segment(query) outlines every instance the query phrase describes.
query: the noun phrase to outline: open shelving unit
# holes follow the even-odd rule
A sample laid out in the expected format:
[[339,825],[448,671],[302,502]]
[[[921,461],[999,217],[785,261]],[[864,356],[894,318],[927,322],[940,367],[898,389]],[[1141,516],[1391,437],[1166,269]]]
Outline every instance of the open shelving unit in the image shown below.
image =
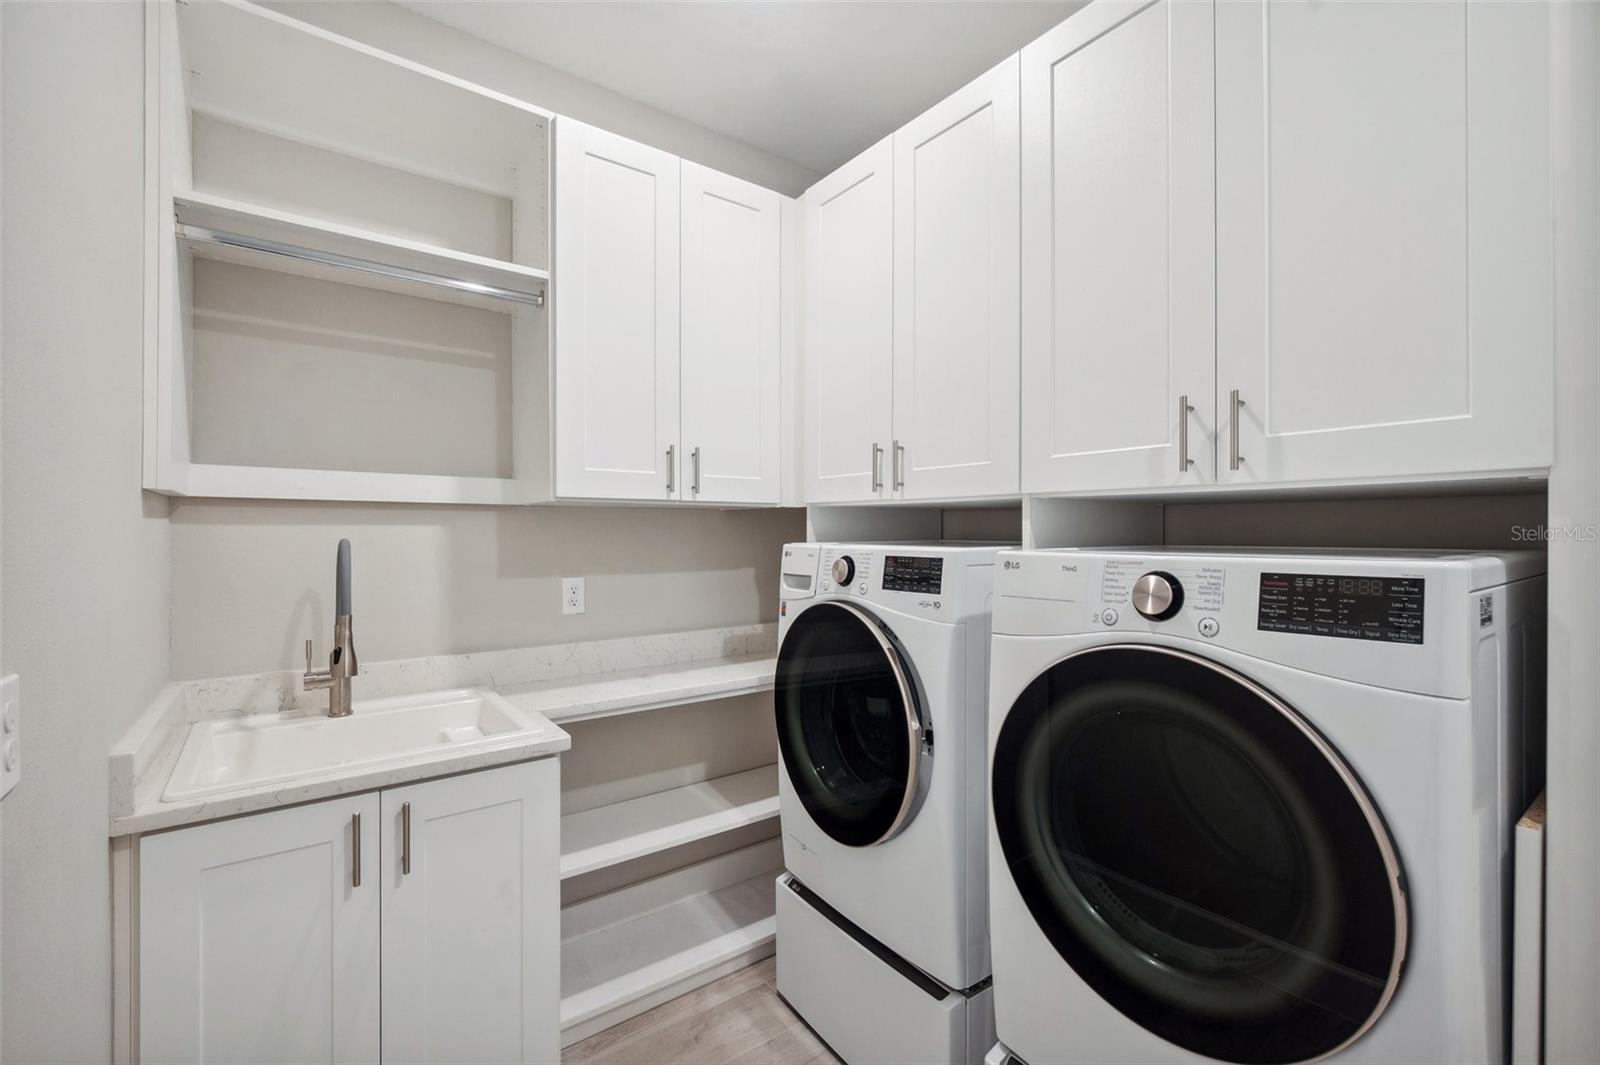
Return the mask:
[[774,838],[564,909],[563,913],[561,1026],[563,1046],[570,1045],[713,979],[773,954],[775,938],[775,880],[782,868],[781,844]]
[[145,487],[167,494],[247,498],[504,504],[549,498],[550,112],[243,0],[205,3],[155,5],[147,27],[147,104],[158,120],[146,126],[151,241],[146,263]]
[[561,878],[579,876],[778,817],[777,764],[771,765],[565,815],[561,820]]

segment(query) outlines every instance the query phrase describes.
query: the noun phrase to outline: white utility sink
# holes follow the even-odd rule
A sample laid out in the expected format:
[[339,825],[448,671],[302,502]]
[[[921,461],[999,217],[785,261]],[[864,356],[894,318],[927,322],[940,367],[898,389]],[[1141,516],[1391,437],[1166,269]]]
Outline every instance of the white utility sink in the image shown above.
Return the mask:
[[494,692],[481,689],[462,689],[355,702],[347,717],[254,715],[249,717],[193,724],[161,798],[171,801],[410,761],[432,754],[458,754],[521,745],[551,733],[556,728],[541,717],[524,712]]

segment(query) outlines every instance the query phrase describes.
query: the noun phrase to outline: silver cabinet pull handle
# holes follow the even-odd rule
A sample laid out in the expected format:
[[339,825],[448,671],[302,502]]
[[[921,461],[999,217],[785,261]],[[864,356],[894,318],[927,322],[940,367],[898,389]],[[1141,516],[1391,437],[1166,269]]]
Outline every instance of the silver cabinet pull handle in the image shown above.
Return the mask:
[[666,490],[669,494],[675,491],[675,445],[669,445],[666,451],[667,471]]
[[691,450],[692,470],[692,477],[691,488],[692,494],[698,495],[701,490],[701,448],[697,446]]
[[883,483],[881,473],[883,449],[879,443],[873,442],[872,450],[871,491],[876,492],[881,491]]
[[1193,409],[1192,405],[1188,402],[1188,395],[1179,395],[1178,400],[1179,429],[1178,434],[1178,467],[1180,474],[1186,473],[1194,463],[1189,457],[1189,444],[1188,440],[1189,416]]
[[1230,456],[1229,469],[1235,471],[1239,470],[1243,461],[1240,451],[1240,439],[1239,412],[1245,405],[1238,389],[1232,389],[1229,394],[1230,416]]
[[898,491],[903,490],[905,485],[904,470],[904,464],[905,446],[899,441],[895,439],[892,443],[893,453],[893,490]]
[[401,806],[402,834],[402,844],[401,857],[402,875],[408,875],[411,871],[411,805],[408,801]]
[[362,878],[361,871],[361,817],[360,813],[353,813],[351,824],[352,852],[352,865],[351,880],[353,888],[360,887]]

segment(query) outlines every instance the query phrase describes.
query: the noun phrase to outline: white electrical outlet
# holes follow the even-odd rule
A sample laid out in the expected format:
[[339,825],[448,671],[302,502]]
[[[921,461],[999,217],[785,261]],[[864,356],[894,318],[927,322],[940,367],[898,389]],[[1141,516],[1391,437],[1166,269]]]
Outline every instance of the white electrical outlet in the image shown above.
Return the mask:
[[582,577],[562,578],[562,613],[570,615],[585,613],[585,583]]
[[0,680],[0,797],[4,797],[20,780],[21,770],[20,729],[20,678],[14,674]]

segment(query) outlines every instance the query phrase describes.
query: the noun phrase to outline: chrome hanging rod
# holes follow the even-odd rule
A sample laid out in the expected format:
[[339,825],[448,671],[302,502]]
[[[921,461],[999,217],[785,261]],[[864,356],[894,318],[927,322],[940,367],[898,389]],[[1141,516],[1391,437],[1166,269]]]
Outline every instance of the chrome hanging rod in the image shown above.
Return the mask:
[[538,307],[545,305],[545,292],[527,292],[305,247],[183,223],[181,230],[186,239],[248,250],[367,274],[385,278]]

